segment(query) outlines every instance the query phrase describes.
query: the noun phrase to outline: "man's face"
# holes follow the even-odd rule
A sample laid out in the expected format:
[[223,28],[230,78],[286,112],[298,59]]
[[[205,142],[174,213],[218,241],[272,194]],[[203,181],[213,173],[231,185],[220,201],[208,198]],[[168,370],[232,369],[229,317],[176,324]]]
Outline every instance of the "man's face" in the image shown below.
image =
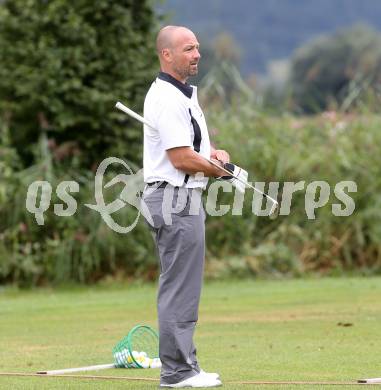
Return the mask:
[[178,74],[184,80],[191,76],[198,74],[198,63],[201,57],[199,50],[199,44],[196,37],[192,32],[188,30],[183,30],[174,42],[174,46],[171,50],[172,58],[172,67],[174,72]]

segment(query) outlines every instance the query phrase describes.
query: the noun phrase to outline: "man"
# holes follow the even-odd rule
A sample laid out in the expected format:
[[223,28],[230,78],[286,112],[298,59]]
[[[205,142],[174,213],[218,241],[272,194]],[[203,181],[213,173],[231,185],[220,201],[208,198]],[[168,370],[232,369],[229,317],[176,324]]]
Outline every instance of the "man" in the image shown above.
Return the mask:
[[202,156],[213,159],[221,165],[230,161],[227,152],[211,148],[205,119],[197,100],[197,88],[186,83],[188,77],[197,74],[200,57],[198,41],[194,33],[185,27],[167,26],[159,31],[156,44],[161,71],[146,95],[143,114],[156,130],[145,125],[144,132],[144,180],[147,184],[143,194],[143,199],[151,215],[151,225],[160,260],[160,273],[158,295],[158,309],[160,344],[160,357],[162,364],[160,387],[213,387],[222,385],[218,374],[207,373],[200,369],[196,357],[196,349],[193,342],[193,335],[198,316],[198,310],[203,274],[205,247],[205,215],[201,201],[201,192],[206,186],[209,177],[219,177],[227,174],[208,162]]

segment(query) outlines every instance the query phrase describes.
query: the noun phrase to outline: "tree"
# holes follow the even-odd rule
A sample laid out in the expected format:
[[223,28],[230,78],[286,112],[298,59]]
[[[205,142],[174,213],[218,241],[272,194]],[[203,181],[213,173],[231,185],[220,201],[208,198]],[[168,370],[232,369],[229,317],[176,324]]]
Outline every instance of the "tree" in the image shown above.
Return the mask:
[[369,27],[362,25],[357,25],[351,28],[342,30],[333,35],[321,37],[316,39],[297,50],[292,59],[291,78],[291,86],[293,90],[293,97],[295,105],[304,112],[314,112],[329,108],[330,104],[341,107],[348,108],[348,101],[353,102],[355,98],[359,98],[366,89],[379,86],[381,82],[381,35]]
[[67,154],[76,152],[82,164],[90,166],[105,156],[115,154],[135,161],[139,158],[141,139],[141,127],[114,110],[116,100],[122,100],[138,111],[142,111],[143,96],[157,70],[154,42],[157,26],[151,4],[148,0],[122,0],[118,2],[110,0],[78,0],[74,1],[60,0],[5,0],[0,6],[0,110],[2,119],[11,131],[11,142],[22,156],[25,166],[33,161],[32,151],[42,131],[58,145],[67,144]]

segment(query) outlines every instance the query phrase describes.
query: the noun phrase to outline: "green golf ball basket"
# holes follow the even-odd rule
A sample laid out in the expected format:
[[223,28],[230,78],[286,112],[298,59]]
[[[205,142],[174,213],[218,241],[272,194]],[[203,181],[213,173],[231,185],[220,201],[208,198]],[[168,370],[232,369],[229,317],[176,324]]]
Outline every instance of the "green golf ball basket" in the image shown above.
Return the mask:
[[151,327],[144,325],[137,325],[117,344],[115,346],[112,351],[116,367],[121,368],[149,368],[142,363],[144,359],[159,359],[159,338],[157,332]]

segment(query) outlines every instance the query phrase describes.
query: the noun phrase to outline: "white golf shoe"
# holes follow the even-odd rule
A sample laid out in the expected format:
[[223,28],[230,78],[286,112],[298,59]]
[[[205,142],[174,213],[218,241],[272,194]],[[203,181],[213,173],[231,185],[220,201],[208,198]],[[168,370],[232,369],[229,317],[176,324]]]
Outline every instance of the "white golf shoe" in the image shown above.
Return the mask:
[[206,372],[202,369],[200,369],[200,374],[206,375],[212,377],[214,377],[216,379],[220,379],[220,375],[217,373],[212,373]]
[[220,380],[213,376],[204,372],[205,373],[200,373],[192,377],[186,379],[180,382],[173,384],[160,384],[160,387],[179,388],[184,388],[189,387],[194,388],[198,388],[217,387],[222,385],[222,382]]

